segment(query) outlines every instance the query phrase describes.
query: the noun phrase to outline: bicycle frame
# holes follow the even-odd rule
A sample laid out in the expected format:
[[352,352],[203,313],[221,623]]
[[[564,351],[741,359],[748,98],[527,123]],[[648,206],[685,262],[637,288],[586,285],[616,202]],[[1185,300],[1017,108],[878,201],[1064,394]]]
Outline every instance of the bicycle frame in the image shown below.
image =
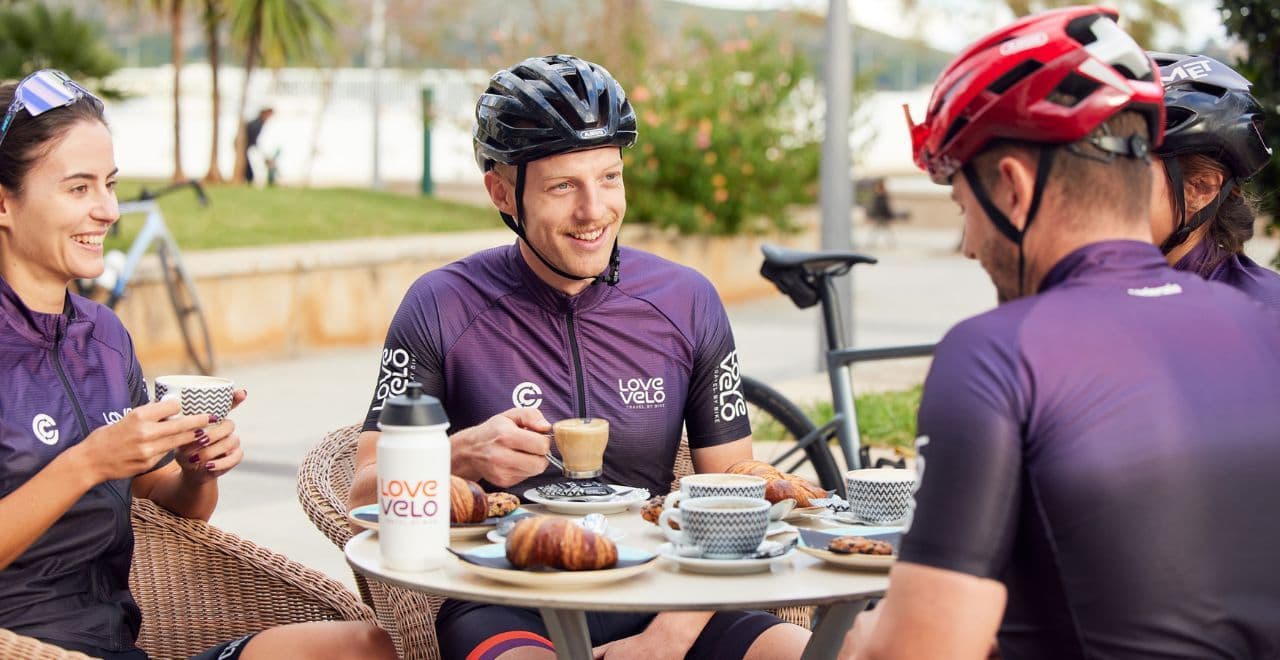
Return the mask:
[[836,274],[824,272],[815,275],[823,317],[823,324],[827,347],[825,354],[834,414],[831,420],[802,438],[797,439],[796,444],[775,461],[780,463],[815,442],[827,442],[833,433],[838,438],[846,466],[851,470],[863,467],[857,449],[861,443],[857,433],[858,425],[852,386],[851,367],[854,363],[861,362],[912,357],[925,357],[933,354],[935,344],[925,344],[859,349],[847,348],[838,323],[835,290],[832,279]]
[[164,221],[157,202],[153,199],[120,203],[120,215],[146,213],[146,219],[142,228],[131,244],[123,268],[111,290],[107,306],[113,308],[124,295],[126,289],[138,265],[153,243],[159,240],[165,249],[173,249],[174,242]]

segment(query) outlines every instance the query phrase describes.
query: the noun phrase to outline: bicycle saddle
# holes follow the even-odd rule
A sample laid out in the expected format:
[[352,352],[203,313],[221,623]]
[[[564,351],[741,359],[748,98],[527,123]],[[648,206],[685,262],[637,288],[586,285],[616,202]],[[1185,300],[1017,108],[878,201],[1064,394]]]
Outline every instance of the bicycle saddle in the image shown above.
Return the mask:
[[877,258],[851,251],[805,251],[792,249],[766,243],[762,248],[766,264],[778,267],[802,267],[807,271],[812,273],[842,267],[846,268],[859,263],[876,264]]
[[864,263],[877,264],[876,258],[850,251],[803,251],[767,244],[761,247],[765,259],[760,271],[761,275],[770,281],[799,308],[808,308],[819,302],[821,295],[818,286],[818,276],[827,277],[845,273],[855,264]]

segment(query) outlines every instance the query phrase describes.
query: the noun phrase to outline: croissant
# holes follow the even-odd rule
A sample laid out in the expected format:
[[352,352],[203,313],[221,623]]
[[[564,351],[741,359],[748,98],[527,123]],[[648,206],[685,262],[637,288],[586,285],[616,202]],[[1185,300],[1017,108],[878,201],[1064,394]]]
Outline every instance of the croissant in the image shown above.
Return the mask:
[[486,495],[482,488],[476,483],[457,476],[451,476],[450,493],[450,523],[473,523],[482,522],[488,517],[489,507]]
[[787,498],[795,499],[797,507],[810,507],[812,498],[824,498],[828,496],[827,492],[803,478],[793,474],[783,473],[768,463],[752,459],[746,459],[737,462],[727,468],[726,472],[736,474],[744,474],[761,477],[766,480],[765,499],[775,503]]
[[610,539],[587,530],[568,520],[546,516],[532,516],[519,521],[509,533],[506,542],[506,557],[511,564],[520,568],[543,567],[574,571],[583,570],[597,570],[613,567],[618,561],[617,547]]
[[768,463],[762,461],[751,459],[744,459],[733,464],[725,470],[727,473],[738,474],[743,474],[762,477],[768,480],[778,479],[783,477],[782,473],[773,466]]

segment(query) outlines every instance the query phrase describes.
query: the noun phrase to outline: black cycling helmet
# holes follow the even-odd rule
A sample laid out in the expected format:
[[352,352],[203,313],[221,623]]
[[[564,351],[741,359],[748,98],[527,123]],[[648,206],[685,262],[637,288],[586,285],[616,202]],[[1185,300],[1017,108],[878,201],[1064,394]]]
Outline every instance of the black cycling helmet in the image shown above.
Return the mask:
[[603,273],[586,276],[568,273],[550,262],[527,240],[524,229],[523,196],[527,163],[542,158],[568,152],[611,146],[622,148],[632,146],[638,137],[636,115],[621,86],[604,67],[569,55],[551,55],[527,59],[513,67],[495,72],[477,104],[473,141],[477,163],[485,173],[497,163],[517,166],[515,190],[517,218],[501,212],[502,219],[529,247],[542,263],[561,277],[617,284],[619,276],[618,244],[616,237],[608,267]]
[[630,147],[637,139],[636,115],[621,86],[602,66],[568,55],[552,55],[527,59],[513,67],[494,74],[476,106],[476,126],[473,133],[475,154],[482,171],[490,169],[494,162],[515,165],[562,153],[608,146]]
[[[1161,247],[1166,253],[1184,241],[1189,234],[1211,217],[1239,181],[1247,180],[1258,173],[1270,159],[1272,151],[1267,145],[1262,130],[1264,117],[1262,107],[1250,92],[1251,83],[1232,68],[1213,58],[1202,55],[1185,55],[1153,52],[1149,54],[1159,68],[1165,91],[1166,119],[1165,140],[1155,152],[1163,158],[1177,212],[1175,231]],[[1226,167],[1228,175],[1216,200],[1184,222],[1185,206],[1181,168],[1175,157],[1189,154],[1202,154],[1218,161]]]

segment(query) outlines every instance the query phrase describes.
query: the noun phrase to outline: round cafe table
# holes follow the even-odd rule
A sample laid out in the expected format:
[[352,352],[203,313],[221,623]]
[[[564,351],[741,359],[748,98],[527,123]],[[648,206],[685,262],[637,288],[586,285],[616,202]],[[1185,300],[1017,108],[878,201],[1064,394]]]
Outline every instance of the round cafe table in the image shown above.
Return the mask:
[[[792,606],[818,606],[812,637],[802,657],[807,660],[835,658],[854,617],[874,598],[882,596],[888,584],[887,573],[855,571],[832,566],[815,557],[795,551],[763,573],[716,575],[689,572],[661,556],[642,573],[625,579],[591,586],[548,589],[508,584],[484,578],[460,566],[458,558],[450,556],[443,567],[423,572],[403,572],[382,567],[377,533],[367,530],[350,539],[344,550],[351,567],[370,578],[413,590],[464,600],[539,609],[560,658],[578,660],[592,657],[585,611],[622,611],[635,612],[770,609]],[[635,508],[608,517],[610,526],[626,533],[618,544],[653,551],[666,540],[656,526],[644,520]],[[456,550],[463,551],[489,543],[482,537],[450,544]],[[530,512],[545,513],[538,505],[524,505]]]

